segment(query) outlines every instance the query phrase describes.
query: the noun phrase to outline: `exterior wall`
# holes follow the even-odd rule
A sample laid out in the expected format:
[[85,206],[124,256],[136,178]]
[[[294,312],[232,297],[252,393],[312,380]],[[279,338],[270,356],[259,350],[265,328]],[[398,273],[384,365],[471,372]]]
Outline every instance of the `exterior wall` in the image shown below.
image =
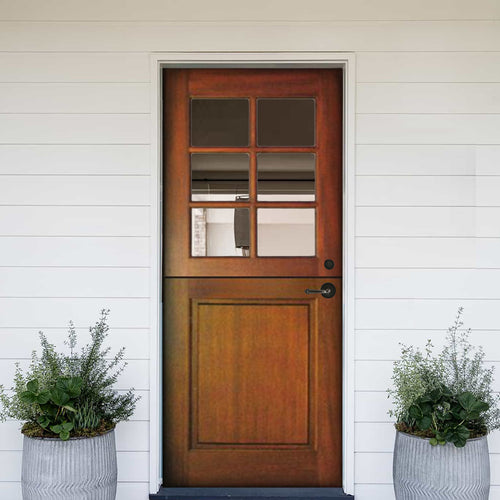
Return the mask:
[[[111,308],[112,346],[126,346],[130,364],[120,383],[124,389],[131,385],[143,396],[133,420],[118,427],[119,500],[147,499],[149,476],[149,339],[155,334],[150,311],[153,258],[151,251],[151,111],[150,53],[160,51],[355,51],[357,66],[356,165],[356,237],[355,492],[359,500],[392,499],[391,472],[393,437],[386,395],[393,360],[399,355],[398,342],[424,343],[430,336],[438,343],[460,304],[466,308],[466,321],[475,331],[475,340],[485,346],[489,360],[500,366],[500,284],[500,57],[500,5],[496,0],[350,1],[331,0],[235,2],[231,0],[194,1],[155,0],[129,1],[0,0],[0,383],[10,382],[15,359],[23,363],[37,343],[35,332],[40,328],[57,340],[64,335],[69,318],[84,332],[103,306]],[[19,499],[21,440],[16,422],[0,423],[0,498]],[[500,438],[490,438],[493,489],[491,499],[500,499]]]

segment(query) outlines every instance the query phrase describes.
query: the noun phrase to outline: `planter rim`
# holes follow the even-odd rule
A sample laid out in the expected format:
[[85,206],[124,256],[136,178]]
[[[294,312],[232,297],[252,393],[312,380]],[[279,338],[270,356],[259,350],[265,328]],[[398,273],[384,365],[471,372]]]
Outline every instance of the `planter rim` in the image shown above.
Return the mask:
[[[414,435],[406,432],[400,431],[396,429],[396,432],[400,434],[404,435],[410,438],[428,441],[432,438],[428,438]],[[467,439],[467,442],[477,441],[482,440],[487,438],[488,434],[479,437]],[[449,444],[451,443],[446,443]]]
[[114,432],[115,428],[109,430],[104,433],[94,436],[88,436],[70,437],[68,440],[64,441],[62,439],[53,437],[40,437],[28,436],[22,433],[21,433],[24,438],[29,439],[41,441],[56,441],[64,443],[71,441],[78,441],[92,439],[104,436],[110,433]]

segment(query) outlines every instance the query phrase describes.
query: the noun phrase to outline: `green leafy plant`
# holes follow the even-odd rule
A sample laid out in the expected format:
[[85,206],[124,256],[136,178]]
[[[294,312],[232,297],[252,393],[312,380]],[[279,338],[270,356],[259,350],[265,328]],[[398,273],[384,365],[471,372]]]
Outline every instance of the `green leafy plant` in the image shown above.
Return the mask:
[[448,441],[458,447],[464,447],[472,433],[479,435],[488,433],[481,415],[489,409],[489,404],[479,400],[470,391],[454,395],[445,385],[421,397],[410,406],[408,424],[412,427],[416,427],[422,431],[430,431],[433,435],[430,440],[430,445],[444,444]]
[[63,440],[69,439],[70,433],[75,426],[73,420],[74,416],[77,412],[75,405],[81,392],[82,379],[78,377],[59,377],[53,386],[45,390],[40,390],[39,379],[33,379],[27,383],[27,390],[23,392],[19,395],[21,401],[29,405],[38,405],[40,413],[36,420],[40,427],[46,430],[49,429]]
[[394,407],[388,414],[396,418],[396,428],[401,431],[428,438],[431,445],[443,445],[449,442],[458,447],[465,446],[467,439],[484,435],[500,427],[499,396],[494,394],[492,387],[493,377],[493,368],[484,368],[484,353],[482,349],[473,347],[469,341],[470,329],[464,330],[461,318],[464,309],[460,308],[453,326],[449,328],[446,345],[438,355],[434,357],[432,343],[428,341],[424,352],[411,346],[403,346],[401,358],[394,363],[393,378],[393,388],[389,389],[389,397],[393,397]]
[[110,311],[102,310],[100,319],[90,329],[91,341],[77,353],[77,335],[74,326],[70,321],[68,337],[65,343],[69,350],[68,354],[60,354],[41,331],[39,334],[42,348],[40,357],[33,351],[30,365],[25,374],[17,363],[11,396],[0,385],[0,421],[8,417],[25,422],[21,432],[33,437],[58,437],[64,441],[73,436],[88,437],[101,434],[113,428],[118,422],[126,420],[132,415],[138,398],[134,394],[132,389],[121,395],[113,388],[125,367],[123,347],[110,359],[110,347],[103,347],[109,331],[107,320]]

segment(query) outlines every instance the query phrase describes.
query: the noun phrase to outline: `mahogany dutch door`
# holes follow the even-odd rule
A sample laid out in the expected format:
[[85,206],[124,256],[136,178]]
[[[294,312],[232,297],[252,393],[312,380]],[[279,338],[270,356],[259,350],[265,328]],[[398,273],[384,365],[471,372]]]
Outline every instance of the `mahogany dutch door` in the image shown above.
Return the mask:
[[342,473],[342,132],[342,71],[329,69],[169,69],[164,71],[164,310],[163,355],[164,483],[169,486],[341,486]]

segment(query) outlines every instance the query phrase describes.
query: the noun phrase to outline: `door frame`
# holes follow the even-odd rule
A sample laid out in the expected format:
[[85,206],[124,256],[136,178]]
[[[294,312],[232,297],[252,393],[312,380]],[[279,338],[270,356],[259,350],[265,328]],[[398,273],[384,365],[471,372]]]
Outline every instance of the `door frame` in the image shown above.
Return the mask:
[[162,322],[161,312],[162,292],[162,140],[162,70],[166,68],[203,68],[210,67],[235,68],[342,68],[344,77],[343,114],[343,296],[342,314],[343,362],[342,426],[343,446],[342,455],[344,492],[354,494],[354,441],[355,419],[354,407],[355,387],[354,379],[355,317],[355,134],[355,53],[327,51],[323,52],[269,52],[247,53],[217,52],[158,52],[150,55],[151,148],[150,153],[150,259],[150,318],[149,447],[149,493],[156,493],[162,483],[162,348],[161,344]]

